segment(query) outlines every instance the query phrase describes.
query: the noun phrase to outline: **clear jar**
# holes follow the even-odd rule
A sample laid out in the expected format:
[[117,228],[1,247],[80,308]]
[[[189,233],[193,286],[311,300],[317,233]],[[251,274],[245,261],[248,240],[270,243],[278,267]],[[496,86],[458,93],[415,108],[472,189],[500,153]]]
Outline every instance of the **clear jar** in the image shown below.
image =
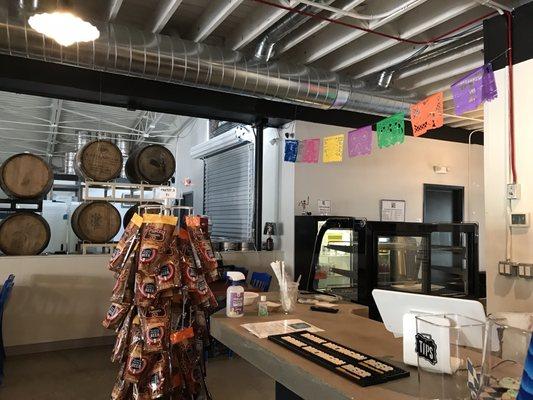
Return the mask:
[[280,300],[282,308],[284,314],[289,314],[294,312],[296,305],[298,297],[298,286],[299,286],[298,282],[287,282],[284,286],[280,288]]

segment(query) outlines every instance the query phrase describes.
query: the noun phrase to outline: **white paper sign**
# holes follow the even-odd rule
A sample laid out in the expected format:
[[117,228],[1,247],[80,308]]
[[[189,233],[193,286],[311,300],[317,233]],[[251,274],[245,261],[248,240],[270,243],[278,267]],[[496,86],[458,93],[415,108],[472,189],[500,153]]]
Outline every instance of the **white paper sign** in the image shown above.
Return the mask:
[[313,333],[322,331],[324,330],[298,319],[293,319],[289,320],[272,321],[260,323],[251,323],[240,325],[244,328],[259,338],[266,338],[271,335],[287,334],[306,330]]
[[318,200],[318,211],[320,215],[327,215],[331,214],[331,201],[329,200]]
[[154,189],[154,199],[158,200],[175,199],[177,198],[177,191],[175,187],[167,186],[161,186],[163,187],[158,187]]
[[405,222],[405,209],[406,203],[402,200],[381,200],[381,221],[394,222]]

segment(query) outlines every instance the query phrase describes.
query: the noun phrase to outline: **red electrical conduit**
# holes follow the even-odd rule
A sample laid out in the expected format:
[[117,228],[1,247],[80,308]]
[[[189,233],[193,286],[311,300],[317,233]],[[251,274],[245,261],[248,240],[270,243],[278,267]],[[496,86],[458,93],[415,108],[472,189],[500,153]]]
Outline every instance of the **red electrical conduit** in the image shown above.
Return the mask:
[[431,44],[466,27],[471,25],[493,15],[497,14],[496,10],[475,19],[469,21],[443,34],[425,41],[420,41],[402,38],[398,36],[391,35],[353,24],[311,13],[266,0],[253,0],[253,1],[288,11],[294,13],[296,13],[324,21],[373,34],[401,42],[419,45],[424,45]]
[[509,129],[510,151],[510,160],[513,184],[517,182],[517,175],[515,153],[514,108],[514,88],[513,65],[513,54],[512,31],[512,14],[509,12],[505,12],[507,19],[507,36],[508,52],[507,56],[508,64],[508,74],[509,88],[508,92],[509,114]]

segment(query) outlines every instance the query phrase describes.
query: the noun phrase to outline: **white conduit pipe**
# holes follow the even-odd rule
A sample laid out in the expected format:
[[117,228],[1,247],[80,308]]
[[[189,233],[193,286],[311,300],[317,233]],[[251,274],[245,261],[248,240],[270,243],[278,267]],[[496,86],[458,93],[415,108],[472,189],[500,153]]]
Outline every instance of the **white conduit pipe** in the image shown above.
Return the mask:
[[377,14],[366,15],[351,11],[346,11],[342,9],[322,4],[312,0],[299,0],[299,2],[305,4],[324,10],[329,11],[346,16],[361,20],[377,20],[385,18],[405,10],[413,4],[419,2],[419,0],[411,0],[407,1],[401,5],[394,8],[383,13]]

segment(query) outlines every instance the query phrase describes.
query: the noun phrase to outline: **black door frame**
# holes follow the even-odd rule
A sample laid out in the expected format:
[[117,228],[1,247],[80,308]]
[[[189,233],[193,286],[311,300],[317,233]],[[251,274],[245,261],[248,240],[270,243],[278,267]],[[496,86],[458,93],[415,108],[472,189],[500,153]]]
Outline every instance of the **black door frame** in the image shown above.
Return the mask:
[[[453,214],[453,221],[439,221],[442,222],[448,222],[459,223],[464,222],[464,196],[465,190],[464,186],[447,185],[433,184],[428,184],[424,183],[423,186],[423,216],[422,221],[425,222],[426,218],[427,205],[426,202],[426,193],[431,190],[436,191],[442,190],[443,191],[453,191],[460,194],[460,202],[458,202],[454,195]],[[460,218],[456,218],[457,214],[460,214]]]

